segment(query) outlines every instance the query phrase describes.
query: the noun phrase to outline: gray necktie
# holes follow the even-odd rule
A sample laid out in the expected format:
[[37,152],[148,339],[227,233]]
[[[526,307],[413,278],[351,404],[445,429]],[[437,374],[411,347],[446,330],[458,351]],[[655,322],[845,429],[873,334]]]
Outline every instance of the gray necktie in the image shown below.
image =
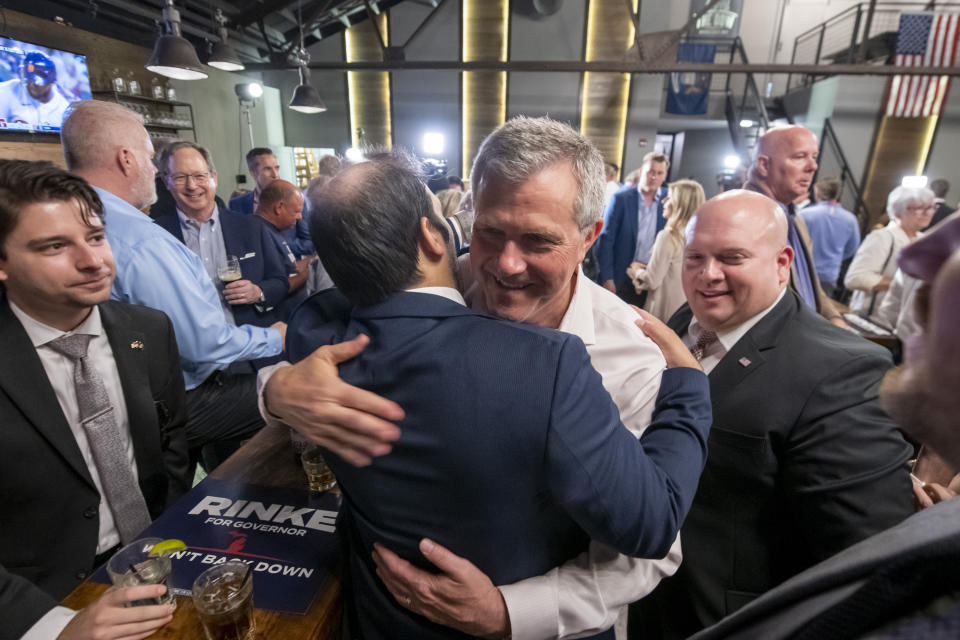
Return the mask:
[[75,334],[61,337],[45,344],[51,348],[74,361],[74,378],[81,422],[87,437],[106,498],[122,542],[128,544],[151,523],[148,509],[121,442],[120,431],[103,379],[87,358],[88,345],[93,336]]

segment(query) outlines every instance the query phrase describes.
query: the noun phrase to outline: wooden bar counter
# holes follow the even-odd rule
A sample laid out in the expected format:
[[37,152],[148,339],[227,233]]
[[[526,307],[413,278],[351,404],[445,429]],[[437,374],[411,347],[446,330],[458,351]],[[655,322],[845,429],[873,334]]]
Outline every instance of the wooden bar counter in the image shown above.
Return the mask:
[[[268,486],[308,491],[306,478],[293,453],[287,428],[266,426],[210,475],[215,478]],[[307,613],[303,616],[256,609],[255,620],[258,640],[280,639],[287,640],[333,640],[339,637],[341,610],[341,587],[338,571],[331,571],[322,584]],[[178,597],[176,610],[172,621],[149,638],[179,640],[206,640],[190,597]],[[98,598],[109,586],[87,579],[62,601],[64,605],[76,609],[83,608]],[[253,598],[256,604],[256,584]],[[198,491],[196,487],[190,493]]]

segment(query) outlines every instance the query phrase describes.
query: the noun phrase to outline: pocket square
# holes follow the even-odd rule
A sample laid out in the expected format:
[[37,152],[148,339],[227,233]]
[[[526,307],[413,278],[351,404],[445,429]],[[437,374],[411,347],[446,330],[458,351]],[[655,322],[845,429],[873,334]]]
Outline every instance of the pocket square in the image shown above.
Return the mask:
[[240,257],[239,260],[243,260],[257,256],[255,252],[250,252]]

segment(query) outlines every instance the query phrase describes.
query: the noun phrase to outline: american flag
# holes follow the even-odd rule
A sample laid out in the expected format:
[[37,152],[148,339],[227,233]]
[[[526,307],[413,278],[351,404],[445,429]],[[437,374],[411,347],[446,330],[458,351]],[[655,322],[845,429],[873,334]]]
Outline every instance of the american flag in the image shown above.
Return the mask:
[[[902,14],[900,18],[895,60],[895,65],[907,67],[936,66],[953,66],[956,60],[960,18],[957,14],[943,14],[924,13],[920,14]],[[940,114],[950,85],[950,76],[897,76],[892,77],[885,115],[900,117],[925,117]]]

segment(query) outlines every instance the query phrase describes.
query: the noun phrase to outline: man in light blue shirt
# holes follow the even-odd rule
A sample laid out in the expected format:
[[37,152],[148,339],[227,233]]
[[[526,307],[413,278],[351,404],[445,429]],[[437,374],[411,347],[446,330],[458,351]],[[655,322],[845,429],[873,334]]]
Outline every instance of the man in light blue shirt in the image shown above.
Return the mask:
[[801,210],[798,214],[806,224],[811,238],[814,263],[822,288],[827,295],[834,299],[842,262],[854,257],[860,242],[860,232],[858,223],[855,215],[841,206],[838,202],[843,184],[838,179],[825,177],[818,180],[814,187],[816,203]]
[[104,203],[107,236],[118,266],[110,298],[163,310],[174,325],[187,394],[188,419],[187,434],[192,456],[196,459],[202,454],[204,467],[213,468],[262,426],[256,403],[255,375],[235,375],[226,370],[234,362],[277,355],[283,350],[284,323],[278,323],[271,328],[229,324],[225,319],[219,297],[199,258],[141,211],[156,201],[152,143],[137,114],[119,105],[101,101],[79,102],[64,123],[61,135],[67,168],[93,185]]

